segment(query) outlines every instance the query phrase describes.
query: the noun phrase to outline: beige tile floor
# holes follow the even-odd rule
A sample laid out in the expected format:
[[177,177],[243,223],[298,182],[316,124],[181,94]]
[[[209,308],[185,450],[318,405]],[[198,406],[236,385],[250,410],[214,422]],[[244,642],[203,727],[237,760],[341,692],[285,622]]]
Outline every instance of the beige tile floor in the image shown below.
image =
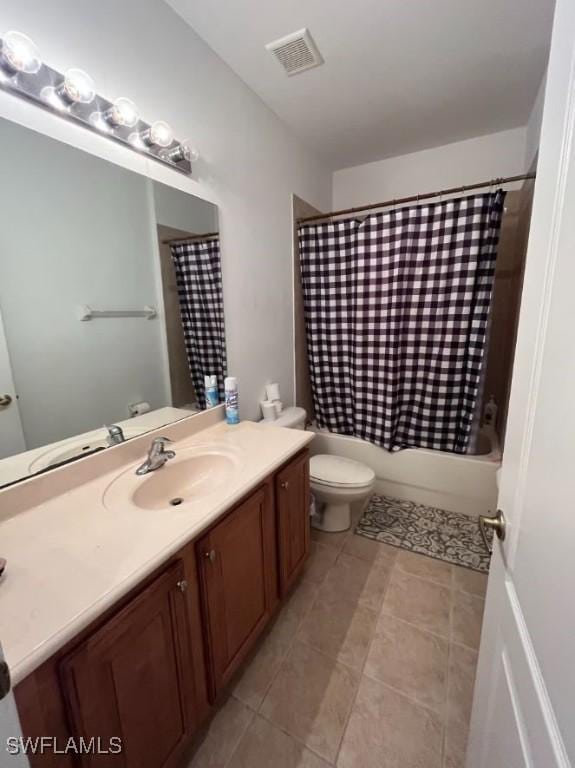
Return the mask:
[[371,541],[352,533],[328,534],[313,531],[312,552],[304,575],[233,687],[231,694],[211,723],[190,764],[190,768],[398,768],[463,768],[486,582],[483,575]]

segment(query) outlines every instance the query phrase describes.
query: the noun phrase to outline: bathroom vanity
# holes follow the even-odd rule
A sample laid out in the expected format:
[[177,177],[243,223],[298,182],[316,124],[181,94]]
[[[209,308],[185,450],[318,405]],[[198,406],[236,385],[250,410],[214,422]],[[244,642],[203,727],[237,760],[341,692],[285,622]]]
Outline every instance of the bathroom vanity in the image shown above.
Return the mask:
[[[227,375],[217,206],[180,188],[157,181],[144,167],[137,173],[2,118],[0,135],[12,150],[3,164],[3,246],[0,260],[0,418],[0,555],[8,564],[0,579],[0,637],[10,671],[24,736],[48,738],[29,757],[33,766],[118,765],[134,768],[176,766],[299,575],[309,549],[309,478],[307,446],[314,436],[301,430],[267,429],[245,422],[231,427],[224,424],[221,406],[189,416],[202,408],[204,374]],[[195,301],[181,277],[210,248],[209,300]],[[176,456],[159,469],[136,475],[154,438],[172,439]],[[210,341],[219,340],[216,356],[188,343],[191,317]],[[97,754],[74,756],[80,738],[100,737]],[[35,227],[22,219],[25,210],[35,210]],[[105,754],[116,748],[114,737],[123,739],[121,754]]]
[[[147,446],[150,435],[106,453],[108,463],[117,450],[116,466],[104,475],[44,504],[43,508],[24,511],[1,523],[8,551],[42,517],[45,524],[45,542],[31,541],[32,547],[47,554],[35,567],[33,556],[7,551],[10,570],[0,586],[0,612],[19,621],[24,634],[7,638],[5,643],[15,680],[15,694],[24,736],[53,736],[62,750],[70,737],[100,737],[100,748],[114,750],[114,736],[122,739],[121,754],[82,756],[49,753],[29,757],[32,766],[121,765],[130,768],[161,768],[181,765],[197,732],[303,570],[309,548],[309,432],[265,428],[246,423],[233,428],[220,423],[179,440],[187,427],[181,423],[172,426],[176,458],[157,472],[134,480],[135,443]],[[44,574],[44,591],[51,596],[52,611],[43,613],[42,568],[47,567],[50,550],[62,546],[61,536],[67,535],[72,550]],[[225,454],[238,458],[224,476],[208,467],[217,487],[211,488],[199,463]],[[184,501],[170,507],[161,489],[170,482]],[[186,420],[189,424],[214,417],[206,414]],[[203,487],[192,503],[185,495]],[[117,489],[126,494],[122,505],[118,500]],[[59,584],[60,600],[54,608]],[[35,582],[39,593],[29,591]],[[91,510],[84,506],[91,496]]]

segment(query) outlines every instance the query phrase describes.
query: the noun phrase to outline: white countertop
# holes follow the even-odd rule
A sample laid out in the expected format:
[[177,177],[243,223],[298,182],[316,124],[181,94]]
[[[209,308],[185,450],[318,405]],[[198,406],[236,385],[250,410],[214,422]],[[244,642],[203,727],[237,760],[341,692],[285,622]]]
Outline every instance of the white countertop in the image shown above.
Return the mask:
[[232,426],[220,423],[178,441],[174,446],[176,450],[212,441],[227,445],[242,456],[241,471],[235,472],[223,486],[198,499],[191,510],[150,510],[134,507],[127,497],[125,507],[106,508],[102,500],[107,487],[123,472],[138,465],[131,461],[61,495],[0,521],[0,553],[8,562],[6,573],[0,580],[0,637],[14,682],[19,682],[205,528],[257,484],[313,439],[313,432],[265,427],[249,422]]

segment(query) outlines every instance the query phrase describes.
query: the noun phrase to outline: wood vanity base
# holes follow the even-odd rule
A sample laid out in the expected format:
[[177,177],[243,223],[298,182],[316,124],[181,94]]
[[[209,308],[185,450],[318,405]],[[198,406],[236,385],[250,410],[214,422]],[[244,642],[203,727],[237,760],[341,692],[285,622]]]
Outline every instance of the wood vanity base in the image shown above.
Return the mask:
[[[246,658],[302,570],[309,551],[309,451],[300,452],[193,541],[189,543],[102,616],[14,688],[24,737],[54,737],[57,750],[45,748],[42,754],[28,754],[32,768],[52,768],[122,766],[126,768],[180,768],[195,737],[220,695]],[[76,755],[82,739],[93,747],[91,754]]]

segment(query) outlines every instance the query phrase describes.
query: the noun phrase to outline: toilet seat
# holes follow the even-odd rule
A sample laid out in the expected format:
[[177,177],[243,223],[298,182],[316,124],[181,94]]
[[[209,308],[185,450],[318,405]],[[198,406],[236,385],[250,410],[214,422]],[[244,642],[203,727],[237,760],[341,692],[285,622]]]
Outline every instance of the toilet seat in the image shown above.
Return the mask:
[[371,485],[375,479],[375,474],[371,468],[360,462],[342,457],[324,454],[320,454],[310,457],[310,480],[314,483],[331,487],[352,488],[360,488]]

